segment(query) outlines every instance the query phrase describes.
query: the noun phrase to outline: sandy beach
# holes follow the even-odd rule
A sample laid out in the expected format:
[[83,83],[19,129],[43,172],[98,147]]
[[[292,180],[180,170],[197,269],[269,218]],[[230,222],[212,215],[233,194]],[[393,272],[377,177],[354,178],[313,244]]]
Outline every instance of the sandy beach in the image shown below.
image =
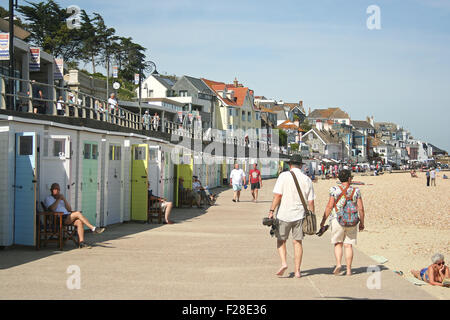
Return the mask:
[[[409,173],[389,173],[376,177],[355,175],[354,181],[361,181],[366,185],[358,186],[361,190],[366,214],[365,226],[366,230],[358,235],[358,243],[357,248],[370,256],[379,255],[389,260],[384,265],[393,270],[402,271],[405,277],[411,277],[410,269],[419,270],[431,264],[431,256],[438,251],[445,256],[446,262],[450,261],[450,197],[450,180],[442,180],[442,173],[439,174],[436,183],[437,187],[427,187],[425,173],[418,172],[419,178],[411,178]],[[316,212],[320,221],[327,202],[327,189],[336,184],[337,180],[323,180],[319,179],[315,186],[316,195]],[[450,299],[450,288],[435,287],[425,284],[422,288],[437,298],[442,299]],[[328,231],[325,236],[329,237]]]

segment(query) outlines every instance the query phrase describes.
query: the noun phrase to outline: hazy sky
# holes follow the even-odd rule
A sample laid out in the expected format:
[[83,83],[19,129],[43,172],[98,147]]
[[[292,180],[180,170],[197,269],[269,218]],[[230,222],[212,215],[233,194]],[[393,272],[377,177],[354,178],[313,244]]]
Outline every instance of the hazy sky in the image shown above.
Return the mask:
[[[375,121],[392,121],[410,130],[412,135],[450,151],[450,0],[366,0],[268,1],[230,0],[226,1],[180,0],[143,1],[101,0],[57,0],[62,6],[77,5],[89,13],[98,12],[104,17],[108,26],[114,27],[120,36],[129,36],[148,49],[148,58],[156,63],[160,73],[203,77],[218,81],[232,82],[236,76],[240,82],[254,90],[256,95],[292,102],[303,100],[306,109],[340,107],[357,121],[373,114]],[[368,30],[366,22],[369,16],[366,11],[371,4],[381,8],[381,30]]]

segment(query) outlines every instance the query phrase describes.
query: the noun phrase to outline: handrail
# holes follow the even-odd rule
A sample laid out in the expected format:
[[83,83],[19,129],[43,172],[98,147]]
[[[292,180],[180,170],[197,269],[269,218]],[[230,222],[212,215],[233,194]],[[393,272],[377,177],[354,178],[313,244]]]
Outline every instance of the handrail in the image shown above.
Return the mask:
[[[216,135],[207,134],[206,130],[186,126],[179,123],[170,121],[166,119],[159,119],[155,122],[153,116],[150,116],[148,121],[144,121],[144,116],[130,111],[120,106],[112,109],[107,99],[99,98],[87,93],[72,89],[35,81],[2,75],[0,73],[0,109],[7,109],[7,100],[10,109],[27,113],[37,113],[50,115],[60,117],[67,117],[91,119],[109,123],[132,129],[146,131],[157,131],[189,138],[207,141],[218,141],[224,143],[247,147],[258,147],[264,149],[268,149],[267,144],[262,141],[255,140],[247,141],[243,138],[229,135],[230,132],[223,131],[222,134]],[[18,82],[19,89],[13,94],[6,90],[11,81]],[[38,96],[36,96],[36,91],[39,91]],[[58,99],[62,96],[62,100]]]

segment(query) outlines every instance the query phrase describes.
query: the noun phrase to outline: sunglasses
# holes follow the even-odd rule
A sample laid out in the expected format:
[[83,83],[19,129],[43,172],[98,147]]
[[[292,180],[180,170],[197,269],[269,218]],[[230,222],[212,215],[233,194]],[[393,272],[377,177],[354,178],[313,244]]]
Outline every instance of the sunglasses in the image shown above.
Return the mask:
[[443,261],[439,263],[436,263],[438,266],[445,265],[445,261]]

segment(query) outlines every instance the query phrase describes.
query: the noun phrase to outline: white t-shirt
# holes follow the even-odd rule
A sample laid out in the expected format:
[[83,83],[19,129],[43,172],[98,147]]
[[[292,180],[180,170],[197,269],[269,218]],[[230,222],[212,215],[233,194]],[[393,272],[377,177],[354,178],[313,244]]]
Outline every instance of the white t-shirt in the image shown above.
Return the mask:
[[242,185],[242,180],[244,179],[245,175],[244,171],[241,169],[234,169],[231,171],[230,178],[233,185]]
[[111,110],[114,110],[117,106],[118,103],[117,102],[115,99],[110,98],[108,99],[108,103],[109,105]]
[[200,182],[196,181],[197,182],[193,182],[193,190],[196,192],[200,191],[201,187],[201,186]]
[[[65,215],[71,214],[68,212],[65,206],[65,202],[61,200],[58,200],[59,202],[54,212],[61,212]],[[44,201],[45,206],[48,208],[56,202],[54,201],[56,201],[54,197],[50,195]]]
[[[293,178],[290,172],[287,171],[280,174],[273,189],[273,193],[282,195],[281,201],[277,216],[278,219],[287,222],[293,222],[304,218],[304,208],[299,195]],[[295,173],[302,192],[306,201],[311,201],[315,199],[315,196],[313,186],[311,179],[301,172],[297,167],[292,170]]]
[[435,179],[436,177],[436,171],[434,170],[433,169],[430,173],[430,177],[431,179]]
[[57,110],[63,110],[63,106],[64,102],[63,100],[58,100],[57,103]]

